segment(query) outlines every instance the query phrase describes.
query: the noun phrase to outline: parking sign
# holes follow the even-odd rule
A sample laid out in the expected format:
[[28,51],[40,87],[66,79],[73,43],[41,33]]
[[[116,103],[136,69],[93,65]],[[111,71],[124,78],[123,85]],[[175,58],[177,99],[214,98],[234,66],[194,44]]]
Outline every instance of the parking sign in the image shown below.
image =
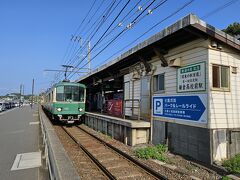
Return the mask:
[[206,108],[207,104],[207,95],[205,94],[196,94],[192,95],[180,95],[168,96],[170,95],[164,96],[153,96],[153,117],[162,117],[168,119],[182,120],[196,122],[203,123],[207,123],[207,112]]

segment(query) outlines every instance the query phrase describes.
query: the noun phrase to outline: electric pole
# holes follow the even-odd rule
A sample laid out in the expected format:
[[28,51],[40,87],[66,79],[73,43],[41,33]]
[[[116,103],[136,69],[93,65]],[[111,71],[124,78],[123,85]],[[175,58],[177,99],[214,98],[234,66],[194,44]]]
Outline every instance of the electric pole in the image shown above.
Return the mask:
[[34,90],[34,78],[32,81],[32,97],[31,108],[33,106],[33,102]]
[[19,102],[19,108],[21,105],[21,98],[22,88],[22,84],[20,84],[20,89]]

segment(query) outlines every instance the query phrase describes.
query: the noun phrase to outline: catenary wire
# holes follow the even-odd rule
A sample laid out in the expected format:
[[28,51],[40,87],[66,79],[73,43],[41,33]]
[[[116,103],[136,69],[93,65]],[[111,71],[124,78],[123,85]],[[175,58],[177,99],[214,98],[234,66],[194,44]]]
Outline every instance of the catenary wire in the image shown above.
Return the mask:
[[[116,36],[114,36],[116,37],[111,40],[113,41],[111,41],[100,51],[90,60],[92,61],[94,59],[102,52],[112,43],[120,36],[122,35],[120,34],[123,34],[128,28],[127,27],[122,31]],[[149,7],[146,7],[142,13],[140,14],[135,18],[134,19],[132,22],[135,22],[137,19],[138,18],[143,14],[143,12],[145,12],[146,9],[150,7],[154,1],[152,1],[152,3],[147,6]],[[89,63],[87,63],[83,65],[80,69],[87,65]],[[77,67],[81,64],[77,63],[79,64],[75,67]],[[71,77],[75,74],[74,72],[71,76]],[[84,59],[87,57],[82,58]],[[159,7],[159,6],[160,5],[156,6]],[[70,76],[70,74],[68,75]]]
[[223,5],[217,8],[212,11],[201,17],[201,19],[205,19],[222,10],[237,2],[239,0],[232,0]]
[[[146,31],[133,41],[124,47],[123,48],[112,55],[105,61],[103,62],[105,62],[110,59],[114,56],[122,51],[133,44],[138,40],[144,36],[158,26],[162,23],[176,14],[188,6],[192,3],[194,2],[194,0],[190,0],[190,1],[186,3],[178,9],[165,18],[160,21],[154,25]],[[83,66],[81,67],[84,67],[86,65],[88,65],[86,64]]]

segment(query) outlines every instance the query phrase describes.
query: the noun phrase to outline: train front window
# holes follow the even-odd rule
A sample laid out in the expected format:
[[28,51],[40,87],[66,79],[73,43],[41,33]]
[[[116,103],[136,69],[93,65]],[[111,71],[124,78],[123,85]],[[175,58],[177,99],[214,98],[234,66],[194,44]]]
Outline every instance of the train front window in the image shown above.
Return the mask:
[[71,101],[75,102],[82,101],[80,102],[84,101],[84,88],[76,86],[58,86],[57,89],[56,100],[59,101],[64,101],[71,102]]
[[56,89],[57,93],[56,91],[56,101],[64,101],[64,86],[58,86]]

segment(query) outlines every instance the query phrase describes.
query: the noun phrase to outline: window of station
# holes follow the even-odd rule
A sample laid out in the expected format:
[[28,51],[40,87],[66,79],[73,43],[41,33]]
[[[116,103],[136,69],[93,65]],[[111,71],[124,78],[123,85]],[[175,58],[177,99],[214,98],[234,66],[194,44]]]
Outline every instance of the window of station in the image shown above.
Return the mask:
[[155,75],[153,81],[154,79],[153,87],[154,85],[154,92],[164,92],[165,88],[165,75],[164,73],[162,74]]
[[212,83],[213,89],[227,91],[230,89],[229,72],[229,68],[228,66],[216,65],[212,65]]

